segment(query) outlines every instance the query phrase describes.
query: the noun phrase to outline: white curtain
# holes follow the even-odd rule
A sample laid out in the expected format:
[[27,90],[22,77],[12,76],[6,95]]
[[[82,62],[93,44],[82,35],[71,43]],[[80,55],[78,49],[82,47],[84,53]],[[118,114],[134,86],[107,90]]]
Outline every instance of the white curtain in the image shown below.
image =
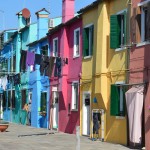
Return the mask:
[[132,142],[137,144],[141,144],[142,140],[142,118],[143,102],[143,93],[144,87],[142,86],[138,87],[133,87],[130,89],[125,93],[126,97],[126,102],[128,115],[129,123],[129,134],[130,142]]

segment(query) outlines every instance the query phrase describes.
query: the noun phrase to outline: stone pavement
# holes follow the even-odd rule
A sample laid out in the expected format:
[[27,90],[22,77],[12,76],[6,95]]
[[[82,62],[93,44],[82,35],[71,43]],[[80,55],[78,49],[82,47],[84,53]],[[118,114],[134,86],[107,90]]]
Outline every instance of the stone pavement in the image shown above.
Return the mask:
[[[39,129],[22,125],[10,124],[10,125],[6,131],[7,132],[1,132],[0,135],[0,150],[76,150],[76,135],[67,134],[55,132],[56,131],[52,131],[45,129]],[[130,148],[127,148],[121,145],[108,143],[99,141],[92,141],[87,138],[89,137],[85,137],[81,136],[80,139],[80,150],[127,150]]]

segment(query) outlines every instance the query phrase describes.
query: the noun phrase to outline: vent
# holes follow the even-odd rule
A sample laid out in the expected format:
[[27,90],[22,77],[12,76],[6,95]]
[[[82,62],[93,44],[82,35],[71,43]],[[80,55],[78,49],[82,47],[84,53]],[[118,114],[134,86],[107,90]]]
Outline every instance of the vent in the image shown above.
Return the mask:
[[54,27],[54,21],[55,20],[51,19],[49,21],[49,26],[50,28]]

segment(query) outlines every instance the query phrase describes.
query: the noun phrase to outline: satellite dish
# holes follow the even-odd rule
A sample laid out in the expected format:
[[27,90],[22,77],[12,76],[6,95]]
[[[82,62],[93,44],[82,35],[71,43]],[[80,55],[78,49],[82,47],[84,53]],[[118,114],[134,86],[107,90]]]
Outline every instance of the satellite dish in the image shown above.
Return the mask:
[[30,18],[30,11],[26,8],[25,7],[22,11],[22,16],[26,19]]

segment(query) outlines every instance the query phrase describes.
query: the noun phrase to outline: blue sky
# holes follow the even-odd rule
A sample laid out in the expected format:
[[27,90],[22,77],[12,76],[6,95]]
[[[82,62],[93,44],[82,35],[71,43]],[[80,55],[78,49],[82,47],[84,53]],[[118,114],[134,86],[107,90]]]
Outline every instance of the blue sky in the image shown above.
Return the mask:
[[[45,8],[51,12],[50,17],[54,18],[52,17],[60,16],[62,11],[62,0],[2,0],[1,4],[0,5],[0,30],[6,29],[17,28],[18,26],[17,18],[16,13],[23,9],[23,8],[27,8],[30,10],[31,14],[31,18],[32,22],[36,22],[36,19],[35,12],[43,8]],[[86,6],[90,4],[96,0],[75,0],[75,11],[77,11]],[[4,12],[4,13],[2,12],[3,10]]]

